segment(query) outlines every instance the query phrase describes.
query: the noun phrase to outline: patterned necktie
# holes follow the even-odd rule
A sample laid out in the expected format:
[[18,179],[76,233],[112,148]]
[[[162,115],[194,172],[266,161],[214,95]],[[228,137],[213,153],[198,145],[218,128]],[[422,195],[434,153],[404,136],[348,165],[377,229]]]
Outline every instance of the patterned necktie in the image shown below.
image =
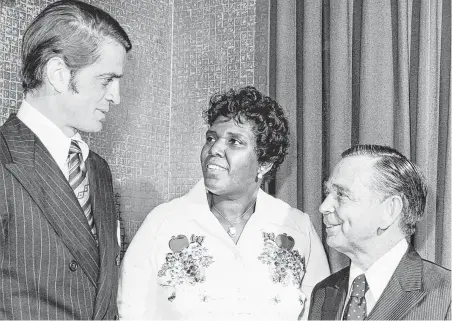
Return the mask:
[[363,320],[366,316],[366,303],[365,294],[368,290],[368,286],[364,273],[355,278],[352,284],[351,289],[351,294],[346,308],[344,312],[343,320]]
[[97,242],[97,232],[92,213],[90,198],[89,183],[87,172],[83,158],[81,150],[78,144],[75,140],[71,140],[71,144],[69,150],[68,160],[69,176],[69,183],[75,194],[87,219],[89,226],[94,237]]

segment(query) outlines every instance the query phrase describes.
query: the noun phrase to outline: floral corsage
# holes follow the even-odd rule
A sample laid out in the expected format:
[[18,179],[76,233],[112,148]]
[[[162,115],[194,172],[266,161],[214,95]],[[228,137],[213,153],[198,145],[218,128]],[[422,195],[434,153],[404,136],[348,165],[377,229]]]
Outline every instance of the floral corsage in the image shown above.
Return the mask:
[[166,259],[158,273],[159,281],[160,286],[168,286],[172,288],[171,294],[168,298],[169,301],[173,301],[176,297],[177,288],[189,285],[192,286],[205,281],[205,269],[213,263],[213,257],[209,255],[206,247],[202,245],[205,237],[192,235],[189,240],[185,235],[179,235],[176,237],[173,236],[169,242],[169,247],[172,252],[166,254]]
[[275,283],[280,283],[283,285],[288,285],[290,280],[295,287],[300,288],[305,272],[305,259],[301,256],[297,250],[292,250],[295,244],[294,238],[285,234],[281,234],[275,237],[274,233],[269,233],[263,232],[264,245],[262,253],[259,255],[258,259],[269,267],[271,279]]
[[[284,233],[275,237],[274,233],[269,233],[263,232],[264,247],[258,258],[262,263],[268,266],[270,278],[275,285],[279,285],[280,290],[278,292],[282,293],[287,291],[282,289],[296,289],[297,299],[304,307],[305,295],[301,291],[301,286],[305,272],[305,258],[301,256],[297,250],[293,250],[295,243],[294,238]],[[276,304],[281,300],[280,295],[276,294],[273,299]]]

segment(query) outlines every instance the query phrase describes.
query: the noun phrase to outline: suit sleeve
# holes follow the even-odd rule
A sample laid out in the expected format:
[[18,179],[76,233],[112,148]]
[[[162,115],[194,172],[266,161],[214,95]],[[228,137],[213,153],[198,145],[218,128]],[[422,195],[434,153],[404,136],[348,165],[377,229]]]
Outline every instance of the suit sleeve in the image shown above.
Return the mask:
[[[7,191],[7,184],[6,179],[7,181],[4,164],[5,158],[3,146],[0,146],[0,249],[7,245],[4,244],[6,238],[8,234],[8,222],[10,214],[9,214],[7,202],[8,198]],[[2,140],[1,142],[0,140],[0,144],[2,144]]]
[[318,283],[314,288],[311,295],[310,302],[308,318],[310,320],[321,320],[321,311],[323,303],[325,299],[325,289],[318,286],[320,285]]
[[7,219],[9,215],[6,202],[8,198],[6,188],[6,184],[5,165],[7,161],[6,154],[8,152],[6,144],[3,138],[3,136],[0,132],[0,234],[1,240],[0,245],[3,244],[3,239],[7,233]]

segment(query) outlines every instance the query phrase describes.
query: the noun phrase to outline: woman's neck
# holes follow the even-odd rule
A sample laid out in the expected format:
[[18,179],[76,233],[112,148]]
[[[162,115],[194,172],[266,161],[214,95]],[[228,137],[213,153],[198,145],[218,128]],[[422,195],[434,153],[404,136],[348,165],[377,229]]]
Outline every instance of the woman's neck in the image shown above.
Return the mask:
[[210,205],[211,209],[214,208],[218,212],[226,219],[232,222],[236,220],[248,212],[253,212],[254,205],[256,201],[258,191],[257,189],[254,193],[245,195],[237,199],[230,199],[226,198],[210,193]]

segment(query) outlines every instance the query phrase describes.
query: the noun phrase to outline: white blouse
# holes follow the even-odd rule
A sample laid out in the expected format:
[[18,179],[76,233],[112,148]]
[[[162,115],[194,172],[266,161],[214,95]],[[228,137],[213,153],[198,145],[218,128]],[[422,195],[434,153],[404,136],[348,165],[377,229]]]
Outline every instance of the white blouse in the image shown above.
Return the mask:
[[148,215],[128,248],[122,264],[118,296],[118,306],[121,319],[284,319],[288,320],[307,319],[311,291],[316,284],[330,274],[326,257],[321,243],[307,215],[259,189],[255,210],[245,227],[236,245],[209,209],[204,184],[202,179],[188,194],[157,207]]

